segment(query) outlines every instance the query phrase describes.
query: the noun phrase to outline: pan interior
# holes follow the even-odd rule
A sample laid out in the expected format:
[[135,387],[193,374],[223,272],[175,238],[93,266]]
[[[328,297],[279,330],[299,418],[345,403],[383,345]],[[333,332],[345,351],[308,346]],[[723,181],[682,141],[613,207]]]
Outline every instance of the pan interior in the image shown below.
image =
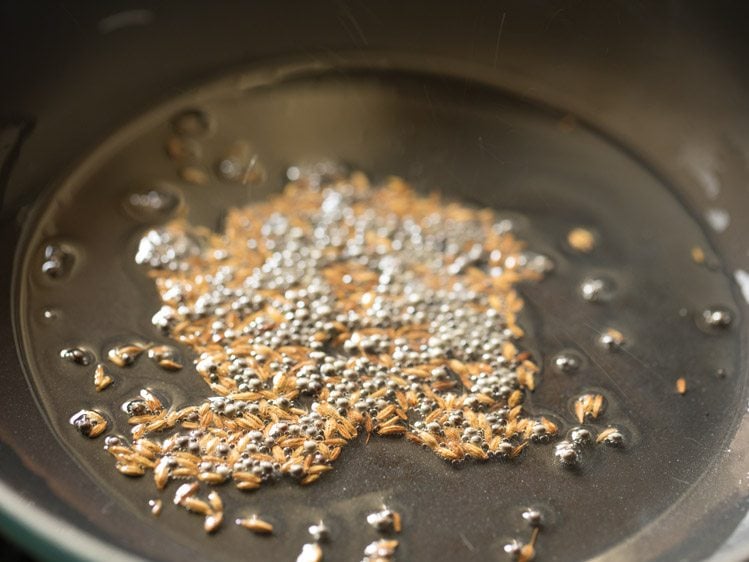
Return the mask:
[[[78,508],[96,525],[138,547],[135,521],[149,525],[161,546],[143,554],[159,560],[177,559],[177,544],[192,549],[200,560],[292,560],[309,540],[306,527],[322,518],[333,529],[325,560],[355,560],[377,536],[364,519],[384,502],[397,507],[405,520],[398,557],[409,560],[504,559],[503,545],[515,537],[525,541],[530,532],[519,515],[525,506],[539,506],[547,518],[536,548],[543,560],[579,560],[607,553],[657,519],[698,484],[736,428],[744,386],[739,355],[740,321],[732,287],[699,224],[669,188],[627,152],[569,116],[472,83],[410,73],[349,72],[311,73],[247,87],[232,77],[164,104],[106,141],[52,194],[29,227],[23,258],[16,272],[20,334],[28,374],[52,430],[89,474],[93,485],[109,490],[116,509],[78,499]],[[375,181],[397,174],[424,191],[435,189],[473,204],[491,207],[513,217],[529,247],[550,256],[557,267],[543,282],[523,286],[525,345],[543,365],[540,386],[530,399],[530,410],[558,414],[563,434],[576,423],[568,403],[584,390],[601,389],[610,403],[600,425],[623,427],[627,445],[621,449],[596,448],[586,455],[580,471],[567,471],[553,462],[553,444],[533,446],[515,463],[468,463],[456,468],[402,440],[377,438],[347,445],[334,471],[309,488],[283,482],[249,494],[222,488],[230,520],[246,512],[260,511],[276,524],[276,537],[260,539],[229,523],[214,537],[203,536],[200,520],[167,504],[160,518],[152,519],[146,503],[157,495],[150,478],[134,480],[118,474],[100,439],[85,440],[67,422],[82,407],[96,407],[112,421],[111,432],[126,435],[130,431],[119,405],[148,385],[177,407],[209,393],[190,366],[175,375],[142,363],[115,372],[115,384],[98,394],[92,383],[93,369],[61,360],[60,349],[84,345],[102,359],[110,345],[132,338],[165,341],[149,321],[160,305],[151,280],[132,262],[138,238],[161,217],[134,217],[123,210],[123,200],[132,192],[161,186],[182,196],[192,222],[218,230],[224,210],[279,191],[289,166],[332,159],[368,173]],[[164,147],[172,132],[172,116],[193,109],[208,117],[208,131],[196,140],[199,160],[211,176],[207,185],[193,185],[180,178],[181,165],[168,157]],[[236,141],[246,142],[262,167],[264,179],[248,187],[220,181],[214,166]],[[581,225],[592,227],[601,243],[591,255],[575,254],[564,243],[568,230]],[[606,276],[615,288],[609,302],[592,304],[580,297],[580,283],[589,276]],[[70,252],[69,271],[54,280],[42,272],[45,246],[57,244]],[[583,368],[572,376],[553,372],[552,357],[570,348],[583,357]],[[696,319],[714,305],[732,311],[733,321],[726,329],[704,329]],[[607,326],[625,333],[626,346],[614,354],[596,343]],[[695,547],[694,553],[709,551],[724,537],[714,536]],[[679,376],[688,379],[689,389],[682,397],[673,388]],[[54,459],[45,460],[39,469],[54,478]],[[696,264],[691,253],[696,246],[704,251],[706,263]],[[174,489],[163,494],[166,505]]]

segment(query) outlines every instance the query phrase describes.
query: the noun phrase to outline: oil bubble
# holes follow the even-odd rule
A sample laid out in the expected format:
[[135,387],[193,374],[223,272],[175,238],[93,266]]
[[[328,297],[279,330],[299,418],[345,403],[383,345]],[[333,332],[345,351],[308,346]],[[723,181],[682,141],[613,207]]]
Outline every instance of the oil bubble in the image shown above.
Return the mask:
[[43,253],[43,261],[41,267],[42,273],[48,278],[57,280],[67,276],[71,271],[75,262],[75,254],[69,245],[61,243],[49,243],[44,246]]
[[733,312],[725,306],[716,305],[708,307],[698,314],[696,320],[699,327],[708,332],[713,332],[726,329],[733,323]]
[[595,438],[592,432],[587,428],[578,426],[574,427],[569,431],[568,438],[573,444],[580,446],[589,446],[595,443]]
[[229,183],[236,183],[245,185],[259,183],[265,179],[265,174],[258,155],[252,150],[249,144],[245,141],[240,140],[231,145],[224,155],[220,158],[216,165],[216,174],[222,180]]
[[504,552],[509,555],[513,557],[517,557],[520,553],[520,552],[524,545],[525,544],[516,539],[512,539],[512,540],[505,544],[503,547]]
[[108,435],[104,441],[105,449],[110,447],[122,445],[127,444],[127,440],[121,436],[115,435]]
[[542,512],[538,509],[534,507],[529,507],[522,512],[521,516],[526,523],[533,528],[542,527],[544,518]]
[[309,534],[311,535],[316,542],[327,542],[330,538],[330,530],[327,526],[323,521],[320,521],[316,524],[311,525],[308,529]]
[[69,422],[72,425],[84,436],[92,439],[98,436],[106,430],[107,426],[107,422],[101,414],[92,410],[81,410],[70,417]]
[[580,354],[572,350],[563,350],[556,355],[552,360],[552,364],[554,371],[560,374],[570,375],[579,371],[583,364],[583,359]]
[[624,345],[625,341],[624,335],[620,331],[613,328],[607,328],[604,332],[599,335],[598,342],[604,348],[610,351],[615,351],[619,349]]
[[62,314],[60,310],[56,308],[52,307],[45,307],[41,312],[41,316],[44,321],[50,323],[58,320],[61,318]]
[[182,207],[183,201],[180,193],[173,189],[161,188],[155,188],[130,193],[124,198],[123,205],[128,215],[137,220],[144,222],[155,222],[164,220],[175,214]]
[[266,177],[265,171],[261,164],[257,155],[253,155],[247,162],[232,158],[224,158],[217,163],[216,170],[217,174],[222,180],[232,183],[238,183],[244,185],[254,185],[262,183]]
[[367,515],[366,519],[370,526],[379,532],[384,533],[393,532],[400,532],[401,523],[400,522],[400,515],[396,512],[383,506],[382,510]]
[[540,274],[547,274],[554,270],[555,266],[554,261],[548,256],[534,252],[525,250],[521,255],[520,264]]
[[611,300],[615,291],[615,284],[611,279],[601,276],[595,277],[586,277],[581,283],[579,289],[580,294],[586,302],[595,303],[602,303]]
[[579,466],[581,459],[580,452],[574,443],[565,440],[557,444],[554,451],[555,458],[559,464],[566,468],[573,468]]
[[116,346],[109,349],[106,354],[109,361],[119,367],[127,367],[132,365],[148,346],[141,342],[133,342]]
[[83,366],[88,366],[93,362],[94,356],[92,352],[80,347],[71,347],[62,349],[59,354],[62,359]]
[[174,347],[166,345],[156,345],[158,346],[153,346],[148,349],[148,358],[150,359],[160,367],[165,370],[174,371],[181,369],[182,367],[180,360],[179,352]]
[[625,435],[621,430],[615,427],[609,427],[600,433],[597,438],[597,442],[613,448],[623,448],[626,443]]
[[172,228],[157,227],[149,230],[140,238],[135,258],[135,263],[141,265],[147,265],[153,268],[174,270],[187,268],[186,259],[199,254],[201,250],[201,241],[190,234],[181,232]]
[[139,396],[126,400],[121,406],[121,410],[131,416],[138,416],[156,413],[164,409],[164,402],[149,389],[140,389]]
[[348,168],[343,163],[332,161],[321,161],[313,164],[303,163],[291,166],[286,171],[286,176],[289,181],[296,181],[302,179],[309,185],[313,187],[317,187],[331,183],[344,178],[348,173]]

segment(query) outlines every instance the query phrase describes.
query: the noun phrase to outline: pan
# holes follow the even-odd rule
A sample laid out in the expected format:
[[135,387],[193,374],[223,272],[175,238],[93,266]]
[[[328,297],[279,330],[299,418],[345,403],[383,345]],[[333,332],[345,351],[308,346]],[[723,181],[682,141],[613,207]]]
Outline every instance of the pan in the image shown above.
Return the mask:
[[[3,35],[13,59],[4,63],[2,188],[3,404],[0,413],[2,523],[7,535],[44,559],[294,559],[310,538],[308,527],[323,519],[331,532],[324,560],[356,560],[378,536],[366,516],[387,504],[404,518],[396,557],[406,560],[503,560],[532,532],[522,514],[533,508],[544,519],[534,546],[539,560],[740,560],[746,558],[746,364],[744,319],[749,283],[742,210],[746,207],[747,121],[740,6],[685,3],[662,5],[547,3],[375,4],[293,3],[261,5],[170,3],[145,9],[140,5],[6,4]],[[531,247],[552,259],[556,268],[541,283],[522,286],[527,347],[542,366],[541,383],[529,399],[534,411],[555,416],[564,432],[574,425],[569,403],[583,389],[600,389],[607,397],[606,420],[621,430],[625,446],[587,453],[577,471],[558,466],[553,444],[528,447],[518,462],[450,464],[402,439],[355,440],[345,448],[334,471],[309,488],[283,481],[250,494],[221,489],[232,518],[258,511],[275,526],[273,537],[255,537],[233,524],[208,537],[194,518],[168,505],[156,519],[147,506],[157,495],[151,483],[117,475],[100,439],[84,439],[67,421],[85,403],[106,413],[112,434],[128,434],[127,422],[115,408],[146,384],[175,406],[206,395],[205,385],[190,371],[191,349],[177,346],[188,367],[177,375],[140,366],[119,376],[110,390],[97,394],[89,383],[90,369],[60,359],[60,350],[79,345],[98,357],[124,338],[165,339],[149,322],[160,302],[151,282],[133,262],[139,238],[163,217],[128,215],[121,202],[135,190],[159,188],[176,194],[190,221],[218,231],[227,208],[275,194],[298,166],[329,160],[367,173],[375,184],[400,175],[417,188],[497,210],[515,222]],[[194,186],[165,148],[181,116],[198,116],[206,132],[196,141],[209,181]],[[257,180],[242,188],[222,182],[214,163],[239,142],[256,156]],[[590,256],[575,256],[564,243],[565,232],[581,224],[592,225],[603,244]],[[579,296],[581,282],[593,275],[612,281],[612,299],[592,305]],[[619,354],[596,344],[600,334],[613,325],[628,337]],[[573,376],[555,373],[556,358],[570,350],[582,357],[580,371]],[[52,251],[63,248],[63,276],[51,280],[42,270]],[[690,384],[683,397],[672,388],[680,376]]]

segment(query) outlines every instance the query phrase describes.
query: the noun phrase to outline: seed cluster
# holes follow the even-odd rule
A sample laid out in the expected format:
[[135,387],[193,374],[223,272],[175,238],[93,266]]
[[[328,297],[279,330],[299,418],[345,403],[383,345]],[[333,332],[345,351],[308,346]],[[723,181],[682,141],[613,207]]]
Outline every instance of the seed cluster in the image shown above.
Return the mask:
[[[162,490],[172,478],[214,484],[232,482],[245,491],[287,475],[306,485],[331,469],[343,446],[362,432],[384,436],[404,436],[450,461],[516,457],[532,441],[544,442],[558,432],[554,422],[528,415],[522,406],[527,393],[535,388],[538,369],[530,354],[517,348],[523,334],[516,317],[524,305],[515,288],[519,282],[539,280],[552,264],[546,257],[527,251],[512,231],[512,224],[490,212],[443,201],[438,195],[421,196],[396,178],[375,190],[361,173],[335,179],[301,176],[275,198],[229,212],[222,235],[177,220],[147,232],[140,242],[135,261],[148,267],[163,304],[152,320],[167,336],[186,345],[196,354],[195,368],[214,394],[199,404],[172,408],[147,389],[125,405],[132,428],[132,443],[113,437],[106,444],[122,473],[136,477],[152,469],[156,487]],[[127,366],[143,352],[165,368],[181,366],[169,348],[136,343],[111,350],[109,360]]]

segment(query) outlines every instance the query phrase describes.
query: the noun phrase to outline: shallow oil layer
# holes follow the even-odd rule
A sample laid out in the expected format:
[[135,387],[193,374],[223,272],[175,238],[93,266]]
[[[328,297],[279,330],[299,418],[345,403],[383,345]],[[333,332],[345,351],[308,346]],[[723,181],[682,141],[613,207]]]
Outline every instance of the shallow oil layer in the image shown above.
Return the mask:
[[[529,402],[530,411],[557,414],[563,433],[576,424],[571,403],[583,391],[601,391],[607,398],[606,414],[592,425],[623,427],[627,446],[620,450],[601,447],[585,454],[579,471],[564,470],[553,462],[553,444],[532,446],[516,463],[469,464],[456,468],[403,441],[378,438],[346,447],[334,470],[308,489],[286,482],[246,495],[224,486],[228,520],[257,510],[276,524],[276,537],[259,538],[229,524],[214,537],[204,537],[200,519],[167,505],[152,529],[163,536],[163,548],[150,556],[168,561],[172,541],[183,543],[203,559],[294,559],[309,538],[306,528],[322,517],[332,529],[332,540],[325,548],[325,560],[355,560],[376,536],[364,518],[385,501],[402,513],[405,524],[398,556],[403,560],[504,559],[503,545],[514,537],[526,541],[531,531],[519,515],[525,505],[538,505],[549,514],[536,546],[540,560],[577,560],[604,553],[657,517],[699,479],[734,429],[740,392],[737,317],[727,329],[703,329],[696,320],[708,306],[721,305],[736,311],[729,282],[719,270],[695,263],[690,250],[699,245],[715,261],[698,225],[665,187],[623,152],[569,119],[466,84],[406,75],[327,75],[283,81],[273,86],[243,90],[230,80],[155,112],[108,142],[76,171],[38,217],[19,276],[21,289],[20,316],[25,352],[33,381],[53,429],[96,480],[110,488],[114,499],[132,508],[132,517],[149,518],[146,501],[156,495],[151,481],[129,479],[115,472],[101,439],[85,440],[68,425],[68,417],[82,407],[96,407],[108,416],[114,432],[129,432],[119,405],[147,385],[178,407],[209,392],[190,368],[171,374],[144,360],[129,369],[110,369],[115,383],[101,394],[94,391],[93,368],[60,359],[59,350],[83,344],[101,359],[110,345],[131,338],[164,341],[149,322],[159,303],[152,283],[132,261],[138,237],[160,216],[142,216],[123,209],[122,200],[132,192],[164,185],[184,196],[191,220],[217,229],[224,209],[280,189],[288,165],[334,158],[377,177],[399,174],[423,189],[435,188],[474,203],[508,211],[533,250],[552,256],[557,268],[540,284],[525,286],[527,345],[544,364],[541,383]],[[164,147],[172,133],[171,116],[197,106],[211,118],[207,132],[194,136],[198,147],[188,161],[209,175],[206,186],[183,181],[185,161],[170,160]],[[247,144],[264,172],[246,186],[218,180],[214,166],[239,140]],[[597,233],[599,244],[590,254],[575,253],[565,242],[567,231],[582,224]],[[579,284],[595,276],[606,276],[615,287],[605,302],[585,302]],[[107,506],[90,505],[82,498],[79,506],[97,524],[127,535],[127,523],[107,516]],[[551,366],[561,350],[575,350],[582,359],[578,372],[563,375]],[[42,272],[50,241],[65,249],[60,276]],[[597,342],[609,326],[624,333],[624,348],[612,353]],[[674,384],[681,375],[689,381],[686,395],[677,395]],[[164,494],[165,505],[173,495],[173,485]]]

